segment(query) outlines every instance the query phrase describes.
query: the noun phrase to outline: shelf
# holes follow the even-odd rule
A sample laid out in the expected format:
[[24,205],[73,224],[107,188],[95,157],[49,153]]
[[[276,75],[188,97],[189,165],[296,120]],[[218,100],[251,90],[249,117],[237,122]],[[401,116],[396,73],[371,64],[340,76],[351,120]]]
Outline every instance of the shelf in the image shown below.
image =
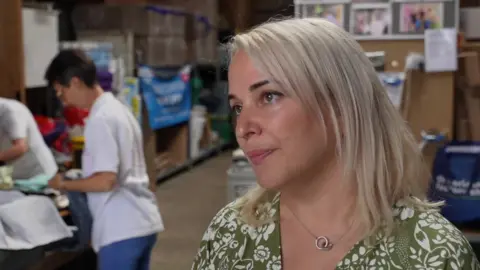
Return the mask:
[[203,150],[201,154],[197,157],[190,159],[184,163],[175,167],[166,170],[158,175],[157,180],[157,185],[189,169],[203,161],[211,157],[216,155],[229,147],[232,143],[221,142],[215,145],[214,145],[207,149]]

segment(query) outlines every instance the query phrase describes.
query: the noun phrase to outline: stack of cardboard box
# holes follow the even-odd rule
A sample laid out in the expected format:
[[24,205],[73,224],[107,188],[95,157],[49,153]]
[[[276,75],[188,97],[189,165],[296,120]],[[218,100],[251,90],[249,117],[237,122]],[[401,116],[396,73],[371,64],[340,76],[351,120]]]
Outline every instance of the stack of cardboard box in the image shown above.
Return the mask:
[[[217,11],[216,0],[192,1],[173,1],[169,0],[145,1],[112,0],[103,5],[78,5],[73,13],[73,20],[77,31],[83,32],[87,31],[108,32],[116,31],[123,32],[132,32],[134,36],[134,47],[136,63],[163,67],[183,65],[187,62],[216,62],[217,33],[215,25],[217,18]],[[199,20],[199,16],[205,16],[209,22],[208,26]],[[148,6],[153,8],[146,8]]]

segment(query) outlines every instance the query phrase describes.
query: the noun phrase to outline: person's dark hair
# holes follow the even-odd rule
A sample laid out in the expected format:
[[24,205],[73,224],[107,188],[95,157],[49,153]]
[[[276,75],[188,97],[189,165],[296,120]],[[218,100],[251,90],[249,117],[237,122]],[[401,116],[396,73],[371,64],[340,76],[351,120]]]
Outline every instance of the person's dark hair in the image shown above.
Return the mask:
[[65,86],[69,86],[70,82],[73,77],[76,77],[84,83],[88,87],[92,87],[98,83],[95,64],[93,62],[82,50],[63,50],[58,53],[49,65],[45,73],[45,78],[51,88],[55,82]]

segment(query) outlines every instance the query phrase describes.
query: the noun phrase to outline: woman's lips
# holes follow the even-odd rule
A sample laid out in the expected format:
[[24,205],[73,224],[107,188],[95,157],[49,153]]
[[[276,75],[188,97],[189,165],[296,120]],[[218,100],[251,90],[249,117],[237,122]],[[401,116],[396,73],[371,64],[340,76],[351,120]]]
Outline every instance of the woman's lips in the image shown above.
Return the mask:
[[247,152],[247,156],[251,163],[256,166],[261,164],[274,150],[270,149],[266,149],[268,150],[255,150]]

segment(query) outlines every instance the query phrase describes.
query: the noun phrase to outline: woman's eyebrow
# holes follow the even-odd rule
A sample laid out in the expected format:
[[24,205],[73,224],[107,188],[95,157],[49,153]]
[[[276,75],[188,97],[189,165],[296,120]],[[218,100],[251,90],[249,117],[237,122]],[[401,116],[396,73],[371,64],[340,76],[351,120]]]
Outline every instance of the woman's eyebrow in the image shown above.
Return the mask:
[[252,91],[253,91],[261,87],[270,83],[270,81],[268,80],[261,80],[261,81],[254,83],[251,85],[250,84],[249,90]]
[[[259,88],[268,84],[270,84],[270,80],[263,80],[259,81],[250,85],[249,88],[250,91],[254,91]],[[236,99],[236,96],[233,94],[229,94],[228,96],[228,100]]]

